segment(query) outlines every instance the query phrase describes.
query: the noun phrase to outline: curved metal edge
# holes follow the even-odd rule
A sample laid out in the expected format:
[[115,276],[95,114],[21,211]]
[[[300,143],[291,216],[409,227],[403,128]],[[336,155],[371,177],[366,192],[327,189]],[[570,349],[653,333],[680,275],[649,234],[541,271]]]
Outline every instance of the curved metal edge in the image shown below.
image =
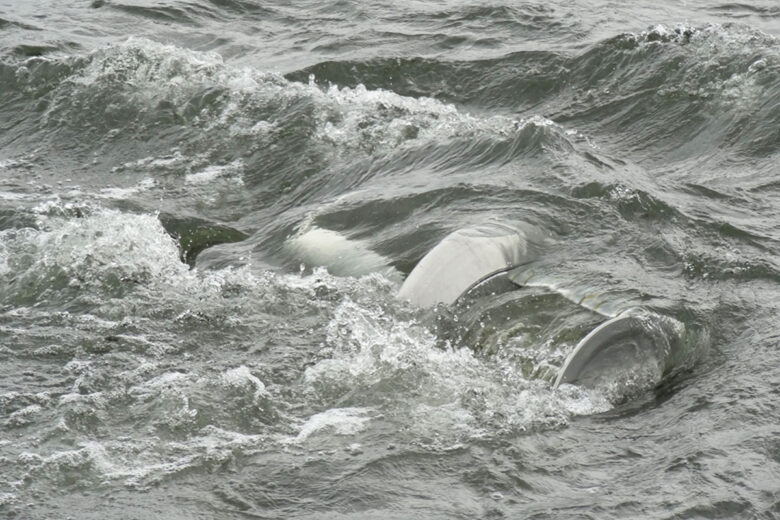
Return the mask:
[[636,317],[621,315],[604,322],[592,330],[580,341],[569,355],[557,375],[553,388],[557,388],[560,384],[575,382],[580,373],[598,351],[607,346],[611,339],[631,331],[636,325]]
[[624,311],[619,315],[600,324],[583,338],[569,355],[559,371],[553,386],[554,390],[562,383],[575,383],[584,370],[600,351],[613,345],[613,341],[628,334],[636,334],[652,340],[654,345],[663,348],[667,357],[670,353],[667,349],[679,343],[680,337],[685,333],[685,327],[679,322],[670,317],[658,314],[639,308],[632,308]]

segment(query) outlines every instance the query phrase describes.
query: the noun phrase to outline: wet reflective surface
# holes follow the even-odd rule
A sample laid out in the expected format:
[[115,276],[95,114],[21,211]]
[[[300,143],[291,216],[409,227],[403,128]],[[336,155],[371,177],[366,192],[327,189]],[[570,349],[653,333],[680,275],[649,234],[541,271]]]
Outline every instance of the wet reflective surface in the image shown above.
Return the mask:
[[[778,314],[780,307],[780,11],[774,3],[617,6],[607,2],[470,5],[454,1],[363,4],[345,1],[259,4],[251,1],[0,3],[0,516],[12,518],[627,518],[772,518],[780,513]],[[395,297],[403,281],[420,259],[449,233],[470,225],[520,222],[539,227],[551,239],[543,254],[509,274],[513,280],[451,305],[422,310]],[[637,305],[685,325],[684,349],[664,360],[664,368],[590,390],[569,384],[553,389],[555,374],[575,345],[607,317]]]

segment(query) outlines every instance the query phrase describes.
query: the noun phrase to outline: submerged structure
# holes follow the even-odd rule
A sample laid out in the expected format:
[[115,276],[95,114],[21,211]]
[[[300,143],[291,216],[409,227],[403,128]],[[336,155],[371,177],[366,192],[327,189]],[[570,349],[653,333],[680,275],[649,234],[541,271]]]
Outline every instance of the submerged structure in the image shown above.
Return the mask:
[[[515,226],[500,224],[484,225],[458,230],[447,236],[422,258],[403,283],[397,296],[421,307],[429,307],[439,304],[453,304],[474,289],[498,277],[511,281],[516,288],[523,285],[510,272],[517,267],[532,261],[542,254],[550,239],[537,227],[522,223]],[[588,387],[605,386],[618,379],[640,377],[656,382],[673,368],[672,360],[677,357],[684,344],[685,326],[676,319],[645,309],[633,307],[621,311],[600,324],[578,342],[558,371],[553,384],[556,389],[562,384],[575,384]]]
[[[617,385],[646,389],[656,384],[676,367],[686,348],[686,326],[677,319],[652,310],[631,305],[606,305],[586,288],[565,287],[549,281],[530,278],[522,271],[523,267],[543,257],[545,250],[555,243],[550,235],[538,227],[524,222],[510,224],[490,223],[459,229],[446,236],[422,258],[404,280],[397,296],[421,308],[456,305],[463,301],[481,297],[495,298],[500,294],[531,287],[559,295],[583,310],[600,318],[601,322],[580,339],[551,378],[554,390],[563,384],[602,389]],[[286,246],[288,253],[307,264],[324,266],[336,276],[359,276],[378,271],[390,279],[399,280],[402,274],[390,265],[390,260],[376,253],[364,241],[347,239],[337,232],[306,225],[288,240]],[[478,317],[472,316],[472,321],[481,323]]]

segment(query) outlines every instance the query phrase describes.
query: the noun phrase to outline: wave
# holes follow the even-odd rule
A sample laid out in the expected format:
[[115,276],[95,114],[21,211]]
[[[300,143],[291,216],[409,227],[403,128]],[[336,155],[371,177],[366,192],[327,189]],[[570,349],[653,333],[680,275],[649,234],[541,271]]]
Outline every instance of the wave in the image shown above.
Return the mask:
[[748,27],[732,24],[697,27],[682,25],[674,27],[660,25],[640,33],[625,33],[594,45],[581,54],[570,56],[556,51],[520,51],[498,58],[470,61],[441,60],[433,58],[375,59],[364,61],[326,61],[286,76],[298,82],[313,73],[319,83],[351,86],[363,83],[370,88],[392,90],[408,96],[428,96],[463,105],[523,114],[531,111],[544,114],[558,123],[570,124],[595,134],[609,134],[622,151],[652,152],[654,160],[662,153],[675,155],[675,159],[724,144],[736,153],[760,157],[773,152],[780,120],[780,46],[775,38]]
[[704,152],[712,153],[722,146],[736,154],[758,156],[769,154],[780,114],[776,108],[780,87],[778,43],[775,39],[758,31],[736,25],[711,25],[703,28],[659,26],[639,34],[625,34],[603,42],[576,59],[572,72],[576,91],[556,117],[575,124],[593,121],[601,129],[616,137],[616,144],[626,149],[652,153],[651,159],[666,154],[662,161],[677,160]]
[[[92,132],[114,130],[114,134],[132,124],[151,127],[154,122],[191,124],[208,130],[219,128],[230,130],[233,138],[244,135],[257,136],[279,126],[313,123],[310,127],[301,129],[301,138],[311,134],[332,143],[354,148],[395,145],[427,135],[443,138],[482,132],[503,135],[512,133],[516,121],[498,117],[482,119],[459,113],[455,107],[427,97],[416,99],[398,95],[388,90],[372,90],[364,87],[319,89],[315,85],[288,81],[277,74],[225,65],[219,55],[195,52],[136,38],[95,52],[85,57],[28,59],[17,65],[4,63],[2,77],[6,101],[19,101],[21,96],[37,101],[36,107],[41,113],[39,123],[45,126],[68,126],[75,130]],[[99,106],[101,111],[87,110]]]
[[[138,181],[148,178],[189,185],[183,192],[189,195],[214,177],[202,172],[238,165],[241,182],[254,191],[253,206],[283,204],[287,209],[360,187],[372,178],[404,170],[429,168],[444,171],[536,160],[549,164],[572,155],[600,163],[585,136],[541,116],[518,117],[473,115],[431,97],[409,97],[384,89],[370,89],[362,85],[324,88],[313,81],[302,83],[271,73],[228,65],[216,54],[194,52],[141,39],[132,39],[83,56],[64,58],[32,58],[13,64],[5,63],[0,74],[3,112],[8,114],[8,130],[0,138],[9,151],[46,148],[49,153],[40,159],[43,169],[52,156],[77,170],[87,156],[94,157],[92,182],[99,182],[104,171],[135,175]],[[137,160],[140,149],[149,160]],[[231,192],[238,193],[243,186],[235,185]]]

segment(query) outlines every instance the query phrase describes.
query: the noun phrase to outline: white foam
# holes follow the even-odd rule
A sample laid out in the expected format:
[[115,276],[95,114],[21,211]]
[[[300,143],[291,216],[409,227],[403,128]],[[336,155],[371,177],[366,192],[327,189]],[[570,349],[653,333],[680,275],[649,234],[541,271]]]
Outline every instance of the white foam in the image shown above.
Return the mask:
[[243,163],[240,159],[225,165],[211,165],[194,173],[185,174],[185,184],[202,185],[211,183],[219,179],[224,179],[229,180],[237,184],[242,185],[243,181],[240,176],[243,169]]
[[180,372],[165,372],[132,388],[131,393],[141,396],[148,395],[157,395],[162,391],[166,389],[175,389],[183,385],[185,382],[193,380],[193,375]]
[[175,148],[167,155],[161,157],[149,156],[133,161],[127,162],[113,169],[112,171],[133,170],[152,171],[156,170],[167,171],[174,171],[186,168],[186,166],[190,165],[197,160],[202,161],[205,159],[198,155],[191,157],[183,155],[179,149]]
[[[372,404],[378,400],[387,404],[395,418],[406,417],[402,421],[421,436],[437,435],[452,442],[463,436],[480,437],[491,431],[555,427],[565,424],[572,415],[602,412],[610,406],[599,393],[555,392],[547,381],[524,378],[522,366],[502,357],[481,357],[468,348],[442,344],[430,332],[416,322],[404,322],[374,306],[355,302],[347,298],[337,308],[327,330],[326,357],[306,370],[304,378],[311,392],[321,399],[325,396],[335,399],[348,392],[356,406]],[[381,397],[385,392],[390,394],[386,400]]]
[[125,199],[133,195],[153,189],[157,185],[153,178],[145,178],[134,186],[123,188],[102,188],[99,193],[99,198],[116,199]]
[[142,38],[132,37],[125,41],[95,52],[91,63],[78,77],[71,79],[75,83],[90,85],[101,82],[115,81],[117,73],[134,73],[131,77],[120,76],[123,83],[142,85],[149,83],[165,82],[173,89],[180,87],[190,78],[213,73],[215,69],[223,65],[223,60],[218,53],[197,52],[169,45],[161,44]]
[[301,427],[295,441],[302,442],[312,435],[326,430],[330,433],[341,435],[353,435],[365,429],[366,424],[372,419],[367,415],[371,411],[366,408],[333,408],[321,413],[316,414],[310,417]]
[[155,448],[163,453],[145,452],[141,460],[134,458],[130,460],[124,459],[121,464],[115,464],[112,470],[108,471],[105,476],[110,479],[123,479],[126,485],[134,487],[143,487],[158,482],[168,476],[207,463],[212,464],[229,460],[238,452],[249,450],[262,444],[265,439],[262,435],[247,435],[228,431],[208,425],[200,431],[198,436],[183,442],[171,442]]
[[221,380],[224,385],[231,387],[240,387],[249,386],[254,389],[253,397],[256,401],[269,396],[264,384],[260,379],[253,375],[246,366],[243,365],[236,368],[229,370],[222,374]]
[[[139,38],[130,38],[127,42],[94,51],[86,67],[74,75],[68,84],[89,93],[97,89],[124,90],[133,103],[154,107],[162,99],[183,108],[206,89],[220,89],[220,103],[205,107],[194,118],[193,122],[217,138],[251,137],[258,148],[264,146],[264,139],[280,127],[269,114],[302,101],[311,104],[311,136],[335,152],[380,149],[389,151],[408,143],[415,145],[461,138],[487,136],[499,139],[511,138],[529,125],[544,126],[559,130],[559,125],[538,116],[521,121],[503,116],[477,117],[459,111],[455,106],[432,98],[403,96],[383,89],[368,89],[361,84],[353,88],[332,86],[324,91],[312,81],[307,84],[289,81],[278,74],[225,64],[217,54],[196,52]],[[167,163],[159,159],[138,162],[127,167],[159,168],[168,169],[182,163],[174,153]],[[49,110],[67,109],[75,94],[69,88],[53,103]],[[190,182],[206,182],[214,173],[198,175],[196,171]]]
[[12,270],[9,264],[9,253],[4,243],[0,242],[0,277],[3,277],[11,273]]
[[321,139],[344,148],[393,149],[406,143],[417,145],[424,142],[442,142],[456,138],[474,138],[482,136],[500,139],[510,138],[530,125],[560,129],[559,125],[548,119],[538,116],[520,120],[499,116],[481,118],[459,112],[455,106],[430,98],[411,98],[380,89],[370,90],[359,84],[355,88],[331,86],[322,98],[322,110],[326,113],[335,111],[336,117],[325,118],[316,133]]
[[63,393],[59,398],[59,405],[62,406],[74,403],[84,402],[91,403],[101,403],[103,395],[102,392],[97,392],[89,394],[85,394],[78,392]]
[[[766,82],[759,81],[757,77],[769,64],[776,65],[776,59],[771,55],[755,59],[757,49],[776,47],[777,39],[756,29],[747,26],[711,24],[698,28],[683,24],[672,27],[660,24],[647,31],[631,36],[642,45],[657,45],[669,42],[679,43],[684,42],[695,63],[686,75],[694,79],[699,75],[703,77],[716,76],[713,80],[705,84],[694,86],[688,93],[704,99],[710,99],[722,109],[729,109],[749,113],[759,109],[766,92]],[[718,77],[724,68],[722,63],[726,57],[730,63],[738,63],[742,60],[753,60],[743,71],[739,71],[726,78]],[[682,85],[669,86],[673,89],[686,88],[687,81]]]
[[[16,273],[29,280],[28,285],[39,286],[41,290],[47,289],[53,272],[58,272],[68,277],[71,284],[84,285],[101,284],[112,278],[129,279],[139,282],[187,276],[188,267],[180,261],[178,249],[174,241],[165,231],[156,216],[124,213],[114,210],[63,205],[56,200],[36,206],[36,210],[41,216],[38,229],[10,230],[0,231],[0,243],[4,245],[2,253],[4,271],[24,270]],[[82,214],[82,218],[61,218],[57,214],[68,214],[76,211]],[[34,258],[31,265],[26,264],[25,258]]]
[[16,201],[23,200],[27,200],[31,198],[29,194],[10,192],[0,191],[0,200]]
[[206,464],[225,462],[237,454],[262,445],[266,437],[258,435],[248,435],[227,431],[208,425],[198,432],[196,436],[181,442],[166,442],[156,438],[143,440],[121,439],[110,441],[85,441],[80,443],[76,449],[57,451],[46,455],[24,452],[17,457],[17,462],[28,468],[28,475],[44,474],[53,479],[77,470],[84,480],[108,481],[119,480],[128,486],[144,488],[160,481],[170,475]]
[[7,425],[14,427],[22,426],[28,424],[34,420],[34,416],[38,415],[43,409],[40,405],[32,404],[16,411],[10,414],[6,422]]

